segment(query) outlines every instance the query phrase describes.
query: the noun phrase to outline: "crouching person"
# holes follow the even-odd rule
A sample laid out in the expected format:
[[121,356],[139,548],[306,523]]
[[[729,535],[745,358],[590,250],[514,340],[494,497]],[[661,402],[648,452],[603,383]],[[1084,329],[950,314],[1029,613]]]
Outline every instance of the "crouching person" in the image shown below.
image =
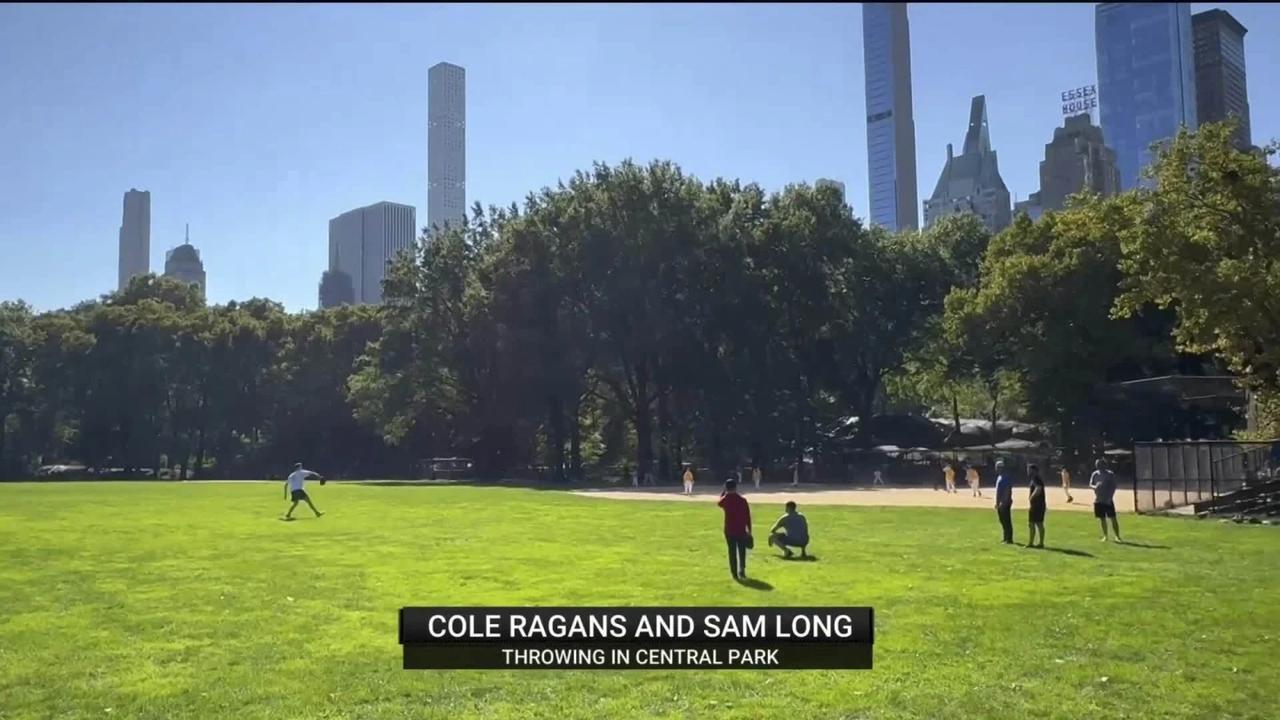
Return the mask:
[[786,510],[785,514],[779,518],[773,527],[769,539],[769,545],[778,547],[785,553],[785,557],[790,558],[794,556],[790,548],[799,548],[801,557],[807,557],[806,549],[809,542],[809,534],[807,521],[804,515],[797,512],[797,507],[795,501],[788,501],[785,506]]

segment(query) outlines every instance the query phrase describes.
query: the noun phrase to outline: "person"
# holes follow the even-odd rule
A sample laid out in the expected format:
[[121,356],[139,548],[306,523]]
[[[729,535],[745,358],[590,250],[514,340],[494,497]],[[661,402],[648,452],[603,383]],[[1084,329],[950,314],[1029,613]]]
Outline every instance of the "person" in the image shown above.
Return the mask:
[[1064,464],[1060,469],[1060,474],[1062,486],[1066,495],[1067,503],[1073,503],[1070,486],[1072,477],[1068,467]]
[[731,478],[725,481],[724,490],[718,502],[724,513],[724,533],[728,550],[730,573],[735,580],[746,580],[745,566],[748,546],[751,542],[751,521],[749,504],[745,498],[737,492],[737,481]]
[[1114,474],[1108,468],[1105,459],[1098,459],[1095,464],[1095,470],[1090,478],[1089,486],[1094,490],[1094,515],[1099,520],[1103,534],[1101,540],[1106,543],[1108,539],[1107,519],[1109,518],[1117,542],[1123,542],[1120,532],[1114,504],[1114,495],[1116,488],[1116,482]]
[[686,465],[683,476],[684,495],[693,495],[694,475],[691,465]]
[[770,532],[769,545],[778,547],[784,552],[786,558],[795,557],[789,547],[798,547],[802,558],[807,557],[807,546],[809,542],[809,535],[807,521],[804,515],[797,512],[797,504],[793,501],[788,501],[785,506],[786,512],[776,522]]
[[793,469],[793,477],[792,481],[791,486],[794,487],[798,486],[800,475],[800,466],[798,462]]
[[980,488],[980,475],[976,466],[969,464],[966,471],[967,479],[969,485],[972,491],[973,497],[981,497],[982,495]]
[[[1030,482],[1029,487],[1029,525],[1030,537],[1027,547],[1032,548],[1036,547],[1044,548],[1045,531],[1044,523],[1047,507],[1045,485],[1037,465],[1033,464],[1029,467]],[[1036,538],[1038,530],[1040,541],[1036,546]]]
[[318,510],[309,497],[304,488],[305,481],[309,478],[313,477],[323,482],[323,477],[312,471],[304,469],[301,462],[294,464],[294,468],[285,481],[286,497],[292,500],[292,504],[285,516],[285,520],[291,520],[293,512],[301,501],[306,503],[318,519],[324,514]]
[[885,482],[883,478],[882,472],[880,469],[876,469],[873,474],[873,486],[878,485],[885,485]]
[[944,478],[945,492],[951,493],[955,493],[956,491],[955,479],[956,471],[953,463],[948,462],[944,469]]
[[756,490],[760,490],[762,479],[762,472],[760,467],[757,465],[753,467],[752,476],[753,483]]
[[1003,461],[997,461],[995,467],[996,475],[995,506],[1002,529],[1004,544],[1013,544],[1013,527],[1011,511],[1012,507],[1012,479],[1006,474]]

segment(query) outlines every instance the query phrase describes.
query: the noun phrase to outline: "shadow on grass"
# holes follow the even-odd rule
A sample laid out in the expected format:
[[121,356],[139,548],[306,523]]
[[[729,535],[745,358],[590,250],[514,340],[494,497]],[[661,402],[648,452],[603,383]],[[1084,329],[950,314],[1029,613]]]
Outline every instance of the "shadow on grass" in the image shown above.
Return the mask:
[[1169,546],[1161,545],[1152,545],[1127,541],[1116,541],[1116,544],[1123,545],[1129,547],[1148,549],[1157,549],[1166,550],[1173,549]]
[[810,554],[803,556],[798,555],[786,556],[775,556],[781,560],[791,562],[816,562],[820,559],[815,555]]
[[1085,551],[1066,548],[1052,547],[1046,547],[1042,548],[1038,548],[1048,551],[1076,557],[1083,557],[1094,558],[1094,555]]
[[775,588],[771,584],[754,578],[747,578],[743,579],[739,579],[738,582],[742,586],[756,590],[765,591],[771,591]]

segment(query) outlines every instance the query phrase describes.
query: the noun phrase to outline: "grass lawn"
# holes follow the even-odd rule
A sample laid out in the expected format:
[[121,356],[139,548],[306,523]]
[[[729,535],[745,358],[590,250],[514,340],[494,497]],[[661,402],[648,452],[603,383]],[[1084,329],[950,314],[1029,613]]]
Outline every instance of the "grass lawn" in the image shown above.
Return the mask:
[[[279,484],[0,484],[0,718],[551,718],[1273,718],[1280,715],[1280,528],[1122,516],[1126,537],[1145,546],[1102,544],[1089,514],[1049,511],[1049,546],[1078,554],[1000,546],[995,513],[974,510],[803,506],[814,532],[815,563],[780,562],[762,542],[749,561],[749,574],[773,586],[767,591],[737,585],[728,576],[718,508],[710,504],[612,501],[544,491],[453,487],[312,486],[312,495],[326,516],[318,520],[300,507],[296,523],[279,521],[285,505]],[[402,605],[871,605],[877,610],[874,671],[488,671],[402,671],[396,613]],[[779,505],[755,506],[757,534],[782,511]],[[1016,510],[1017,539],[1026,540],[1025,513]]]

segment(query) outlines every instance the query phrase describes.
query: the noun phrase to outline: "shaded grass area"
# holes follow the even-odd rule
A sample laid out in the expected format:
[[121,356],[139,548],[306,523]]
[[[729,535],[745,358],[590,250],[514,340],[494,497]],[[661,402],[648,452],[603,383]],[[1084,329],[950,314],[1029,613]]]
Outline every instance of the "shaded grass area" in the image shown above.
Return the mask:
[[[309,486],[325,517],[317,520],[302,506],[294,523],[284,523],[280,484],[0,484],[0,718],[706,718],[1080,718],[1275,718],[1280,673],[1273,659],[1280,638],[1280,533],[1275,528],[1156,518],[1121,518],[1130,546],[1099,543],[1096,521],[1084,513],[1049,513],[1048,552],[1001,545],[994,512],[944,509],[802,506],[813,528],[816,562],[785,562],[761,543],[749,558],[749,573],[772,590],[738,585],[728,575],[718,509],[710,504],[611,501],[542,491],[456,487]],[[396,611],[404,605],[871,605],[877,609],[874,671],[409,672],[400,669]],[[782,506],[755,505],[755,530],[761,536]],[[1015,511],[1019,539],[1026,540],[1025,515]]]

